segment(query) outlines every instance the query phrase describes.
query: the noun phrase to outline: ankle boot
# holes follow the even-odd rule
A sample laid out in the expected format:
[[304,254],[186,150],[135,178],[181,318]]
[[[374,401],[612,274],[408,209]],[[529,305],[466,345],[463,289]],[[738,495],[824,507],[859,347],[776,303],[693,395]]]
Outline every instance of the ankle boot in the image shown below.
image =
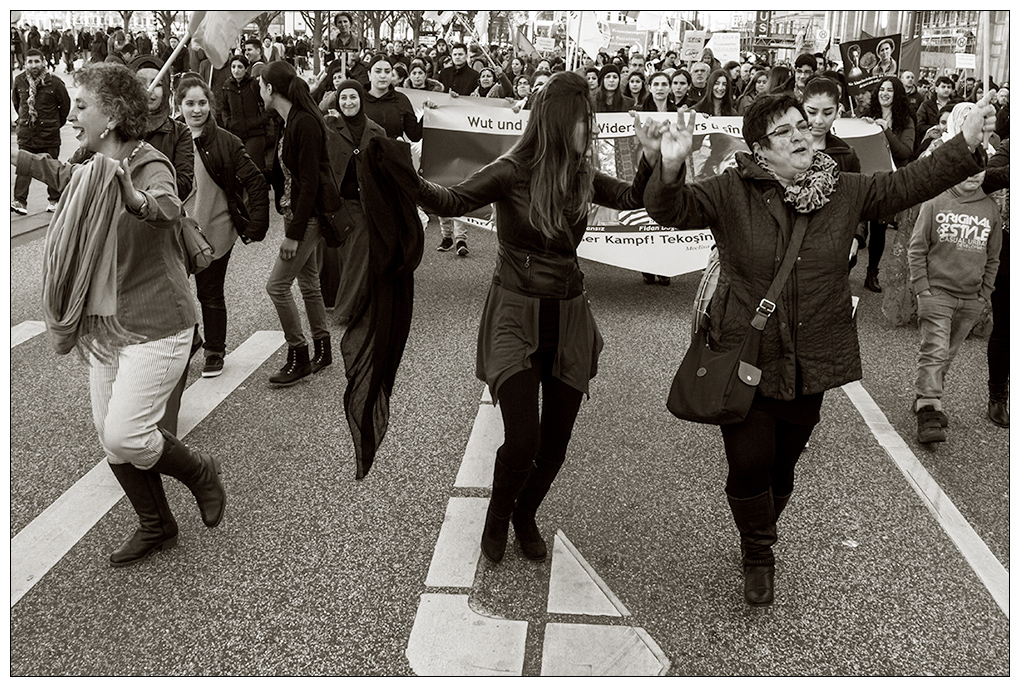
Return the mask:
[[289,386],[312,373],[307,344],[288,348],[287,361],[278,373],[270,377],[269,381],[276,386]]
[[881,293],[882,289],[878,280],[878,268],[869,267],[867,270],[867,274],[864,283],[864,288],[877,293]]
[[1008,407],[1009,393],[1009,387],[1008,383],[1002,384],[997,384],[989,383],[988,417],[995,424],[1001,427],[1009,427],[1009,411]]
[[510,521],[518,494],[530,471],[530,466],[524,470],[511,470],[500,457],[502,446],[497,452],[494,468],[493,485],[481,542],[481,549],[486,558],[494,563],[500,562],[504,556]]
[[207,527],[215,527],[221,522],[225,508],[226,494],[219,477],[219,465],[217,460],[190,449],[177,438],[161,429],[165,441],[162,455],[150,470],[173,477],[186,485],[195,496],[203,521]]
[[524,556],[532,560],[541,561],[547,557],[547,546],[538,528],[535,520],[538,508],[544,499],[561,467],[563,462],[554,462],[546,460],[539,456],[532,470],[525,481],[515,507],[512,518],[516,539]]
[[318,372],[323,368],[332,364],[331,339],[329,335],[319,339],[313,339],[314,355],[310,362],[311,370],[313,374]]
[[178,542],[178,526],[168,506],[160,475],[149,470],[141,470],[130,464],[108,464],[139,517],[139,527],[129,539],[110,556],[111,567],[125,567],[139,563],[154,552],[175,547]]
[[776,542],[776,518],[772,494],[770,490],[754,497],[743,499],[738,499],[727,495],[730,507],[741,538],[742,561],[744,573],[744,599],[749,605],[758,606],[771,604],[774,599],[774,577],[775,563],[772,547]]

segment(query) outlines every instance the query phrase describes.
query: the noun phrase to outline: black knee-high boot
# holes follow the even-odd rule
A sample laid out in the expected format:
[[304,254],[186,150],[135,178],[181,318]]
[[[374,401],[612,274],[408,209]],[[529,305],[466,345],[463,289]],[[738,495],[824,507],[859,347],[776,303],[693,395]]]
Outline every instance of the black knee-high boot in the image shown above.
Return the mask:
[[130,464],[108,464],[139,517],[139,527],[129,539],[110,556],[110,564],[114,567],[124,567],[139,563],[154,552],[171,548],[178,544],[178,527],[167,502],[160,475],[150,470],[141,470]]
[[219,477],[219,466],[216,460],[197,451],[193,451],[174,436],[161,429],[165,441],[162,454],[150,470],[178,479],[185,484],[195,496],[203,521],[207,527],[215,527],[221,522],[225,508],[226,494]]
[[535,463],[522,488],[515,507],[512,518],[516,539],[526,557],[533,560],[544,560],[547,556],[547,548],[535,521],[537,511],[548,492],[563,463],[550,461],[539,456]]
[[485,525],[481,541],[481,549],[486,558],[495,563],[500,562],[504,556],[510,521],[518,495],[531,469],[530,465],[524,470],[513,470],[501,459],[502,447],[497,452],[494,468],[492,493],[487,511]]
[[768,605],[774,601],[774,575],[775,563],[772,547],[777,542],[775,508],[772,494],[770,490],[750,498],[740,499],[727,495],[730,507],[741,538],[742,561],[744,572],[744,596],[747,603],[754,606]]
[[781,514],[786,507],[790,498],[792,495],[792,491],[784,496],[773,495],[773,499],[775,518],[777,522]]

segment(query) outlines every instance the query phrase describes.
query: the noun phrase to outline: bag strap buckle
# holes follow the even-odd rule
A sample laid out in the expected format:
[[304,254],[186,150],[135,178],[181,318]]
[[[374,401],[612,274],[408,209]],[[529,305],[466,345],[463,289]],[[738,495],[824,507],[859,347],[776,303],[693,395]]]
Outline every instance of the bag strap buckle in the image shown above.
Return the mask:
[[760,302],[756,310],[756,314],[752,319],[751,326],[759,331],[763,331],[768,318],[776,310],[776,304],[764,297]]

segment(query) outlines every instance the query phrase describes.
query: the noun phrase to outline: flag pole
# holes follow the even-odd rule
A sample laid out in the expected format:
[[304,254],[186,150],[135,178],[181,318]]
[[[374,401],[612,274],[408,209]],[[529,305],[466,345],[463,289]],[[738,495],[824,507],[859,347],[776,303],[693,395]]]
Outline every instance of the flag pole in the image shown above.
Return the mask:
[[147,88],[148,93],[152,91],[169,71],[174,61],[190,41],[191,37],[190,29],[187,29],[184,36],[164,63],[157,74]]

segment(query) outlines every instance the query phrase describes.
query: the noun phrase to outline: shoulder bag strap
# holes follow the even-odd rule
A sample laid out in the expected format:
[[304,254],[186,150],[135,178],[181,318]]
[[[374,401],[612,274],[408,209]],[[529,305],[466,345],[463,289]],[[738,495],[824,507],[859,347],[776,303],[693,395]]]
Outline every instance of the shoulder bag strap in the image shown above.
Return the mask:
[[751,321],[751,327],[759,331],[763,330],[769,317],[776,308],[775,302],[791,274],[805,236],[808,224],[808,215],[797,213],[790,244],[787,249],[779,268],[765,296],[760,302]]

